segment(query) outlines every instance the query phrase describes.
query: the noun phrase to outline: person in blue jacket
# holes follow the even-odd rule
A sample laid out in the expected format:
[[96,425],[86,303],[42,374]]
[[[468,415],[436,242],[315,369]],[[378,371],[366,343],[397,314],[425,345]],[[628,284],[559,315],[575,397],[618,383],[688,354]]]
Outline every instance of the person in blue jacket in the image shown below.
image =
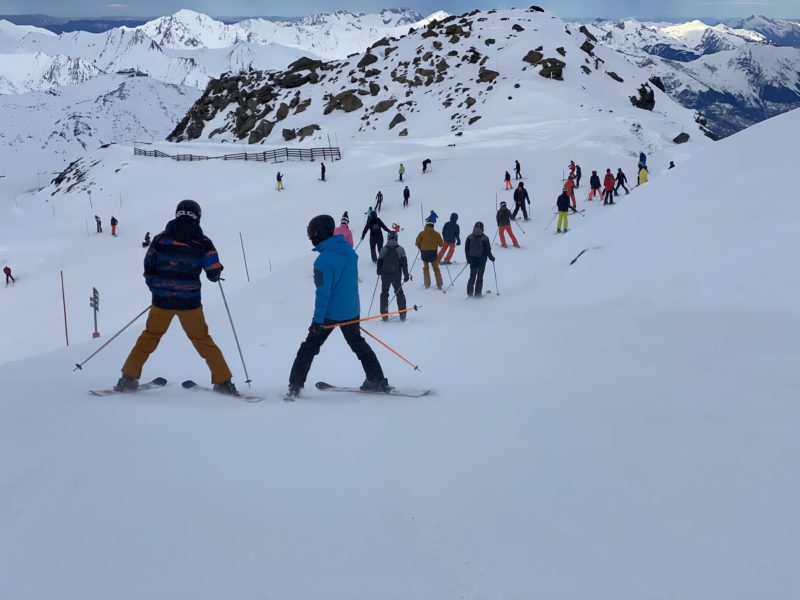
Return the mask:
[[[358,256],[342,236],[334,236],[335,220],[329,215],[318,215],[311,220],[307,228],[308,237],[319,255],[314,263],[314,280],[316,288],[315,307],[311,325],[306,340],[301,344],[290,373],[287,400],[297,398],[303,388],[314,358],[337,325],[359,319],[360,309],[358,286]],[[377,356],[363,337],[358,323],[338,326],[348,345],[362,363],[366,378],[360,389],[366,391],[392,391],[385,377]]]

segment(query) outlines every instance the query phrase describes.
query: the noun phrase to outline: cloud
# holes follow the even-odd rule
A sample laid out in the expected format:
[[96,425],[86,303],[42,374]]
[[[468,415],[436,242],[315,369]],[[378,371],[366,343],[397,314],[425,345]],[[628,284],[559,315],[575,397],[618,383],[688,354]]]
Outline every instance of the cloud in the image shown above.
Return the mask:
[[106,8],[128,8],[129,4],[117,3],[111,3],[113,4],[108,4],[107,3]]

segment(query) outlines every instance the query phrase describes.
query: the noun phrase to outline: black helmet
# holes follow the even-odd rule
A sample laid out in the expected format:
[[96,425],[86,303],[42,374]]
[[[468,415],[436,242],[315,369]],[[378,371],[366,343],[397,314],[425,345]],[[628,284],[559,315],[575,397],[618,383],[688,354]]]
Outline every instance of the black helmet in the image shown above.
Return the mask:
[[332,237],[335,229],[335,222],[332,216],[328,215],[319,215],[311,219],[307,227],[307,234],[309,239],[315,247],[324,241]]
[[186,199],[179,202],[176,208],[175,216],[178,217],[186,216],[196,221],[200,221],[202,213],[201,209],[198,203],[190,199]]
[[398,235],[397,232],[393,231],[390,231],[387,236],[387,239],[390,240],[396,240],[398,239]]

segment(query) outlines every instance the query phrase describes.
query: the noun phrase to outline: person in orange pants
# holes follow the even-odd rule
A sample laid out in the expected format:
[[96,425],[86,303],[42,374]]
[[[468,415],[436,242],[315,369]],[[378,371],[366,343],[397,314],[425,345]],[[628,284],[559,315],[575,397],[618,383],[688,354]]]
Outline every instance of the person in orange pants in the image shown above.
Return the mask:
[[575,187],[575,182],[574,178],[571,174],[564,184],[564,189],[571,202],[573,212],[575,212],[577,209],[576,199],[574,191]]
[[511,174],[507,171],[506,170],[504,177],[505,186],[505,190],[509,190],[512,189]]
[[511,224],[512,214],[504,200],[501,204],[496,216],[497,223],[499,230],[499,234],[502,247],[507,247],[505,235],[508,234],[514,247],[519,248],[518,242],[513,232]]
[[438,262],[442,264],[450,264],[457,245],[461,245],[460,234],[460,227],[457,222],[458,220],[458,213],[452,213],[449,221],[443,227],[442,232],[442,236],[444,244],[441,249],[438,256]]
[[113,216],[112,216],[110,221],[111,227],[111,232],[112,236],[116,236],[116,228],[118,224],[118,223],[117,219]]

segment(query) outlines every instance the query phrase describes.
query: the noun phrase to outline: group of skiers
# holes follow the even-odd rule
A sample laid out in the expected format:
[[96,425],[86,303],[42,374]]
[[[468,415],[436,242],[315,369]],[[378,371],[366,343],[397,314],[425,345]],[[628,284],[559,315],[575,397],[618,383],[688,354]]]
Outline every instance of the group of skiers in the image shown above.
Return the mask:
[[[110,221],[111,231],[111,235],[116,237],[116,229],[118,225],[118,220],[112,215]],[[100,217],[95,214],[94,217],[96,225],[96,233],[103,233],[102,225],[102,221]]]

